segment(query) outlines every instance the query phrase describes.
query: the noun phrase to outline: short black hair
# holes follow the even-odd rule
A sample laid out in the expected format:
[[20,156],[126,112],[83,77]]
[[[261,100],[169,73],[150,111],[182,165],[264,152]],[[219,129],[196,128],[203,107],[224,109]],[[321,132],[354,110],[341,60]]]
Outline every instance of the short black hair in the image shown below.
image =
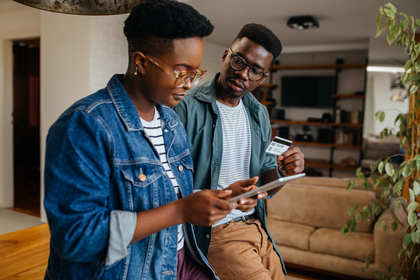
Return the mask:
[[129,46],[129,52],[136,51],[142,51],[153,55],[157,55],[173,50],[172,40],[196,37],[204,37],[209,35],[213,32],[214,27],[208,19],[188,4],[182,3],[172,0],[145,0],[136,6],[125,21],[124,29],[124,33],[127,38]]
[[282,45],[278,37],[269,29],[265,26],[260,24],[252,23],[248,23],[243,27],[233,42],[241,39],[245,37],[255,42],[265,48],[269,52],[273,55],[273,62],[280,54],[282,49]]

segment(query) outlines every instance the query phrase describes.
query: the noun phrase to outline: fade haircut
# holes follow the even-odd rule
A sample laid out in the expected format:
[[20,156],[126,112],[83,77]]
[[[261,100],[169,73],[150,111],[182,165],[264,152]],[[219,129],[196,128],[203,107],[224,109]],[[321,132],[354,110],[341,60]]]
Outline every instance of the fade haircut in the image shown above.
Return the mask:
[[249,23],[244,26],[236,37],[233,42],[240,40],[245,37],[255,42],[265,48],[269,52],[273,55],[272,64],[282,51],[282,45],[280,41],[276,35],[269,29],[263,25],[254,23]]
[[133,51],[142,51],[157,56],[164,53],[173,51],[172,39],[182,39],[194,37],[204,37],[209,35],[213,32],[214,27],[208,19],[188,4],[182,3],[172,0],[145,0],[134,7],[132,11],[124,23],[124,33],[128,41],[130,56]]

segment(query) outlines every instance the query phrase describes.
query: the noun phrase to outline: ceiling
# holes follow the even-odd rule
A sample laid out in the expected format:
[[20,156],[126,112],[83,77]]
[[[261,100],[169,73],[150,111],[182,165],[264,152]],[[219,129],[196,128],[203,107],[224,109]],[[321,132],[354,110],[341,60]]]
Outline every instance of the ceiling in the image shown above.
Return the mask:
[[[268,0],[182,0],[194,7],[200,12],[209,18],[215,27],[214,32],[206,40],[228,47],[244,24],[253,22],[263,24],[272,30],[280,39],[284,47],[283,53],[295,50],[304,50],[308,51],[316,49],[323,50],[336,50],[341,48],[354,49],[368,49],[369,38],[376,37],[376,18],[379,14],[379,6],[388,3],[389,0]],[[286,26],[287,20],[292,16],[299,16],[301,15],[313,15],[318,21],[321,28],[310,30],[294,30]],[[415,18],[420,18],[420,0],[393,0],[392,2],[399,12],[403,12]]]

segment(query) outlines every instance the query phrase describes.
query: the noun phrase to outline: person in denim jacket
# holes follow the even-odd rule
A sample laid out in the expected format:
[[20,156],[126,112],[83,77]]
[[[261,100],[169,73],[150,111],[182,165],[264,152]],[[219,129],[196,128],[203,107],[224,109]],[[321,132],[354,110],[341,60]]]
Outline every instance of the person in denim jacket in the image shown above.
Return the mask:
[[[194,237],[192,225],[209,226],[221,219],[238,204],[221,199],[231,194],[231,191],[204,191],[192,194],[193,168],[188,137],[182,124],[176,114],[169,108],[178,104],[185,94],[206,73],[200,66],[204,50],[202,37],[209,35],[213,29],[212,24],[189,5],[170,0],[147,0],[136,6],[125,21],[124,31],[129,43],[129,65],[125,75],[114,75],[105,88],[78,101],[65,111],[51,127],[47,137],[45,164],[45,207],[51,232],[50,253],[45,279],[219,279],[198,247]],[[255,179],[234,183],[252,188]],[[151,122],[158,123],[153,127],[148,127]],[[162,140],[160,145],[154,137]],[[159,133],[151,135],[154,130]]]

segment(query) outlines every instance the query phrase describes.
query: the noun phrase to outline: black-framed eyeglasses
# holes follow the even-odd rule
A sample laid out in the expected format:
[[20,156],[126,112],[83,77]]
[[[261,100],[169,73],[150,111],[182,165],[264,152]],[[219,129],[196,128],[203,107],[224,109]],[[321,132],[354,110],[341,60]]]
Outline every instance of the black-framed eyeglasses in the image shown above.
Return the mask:
[[231,58],[230,63],[233,70],[239,71],[243,69],[248,66],[248,78],[252,81],[259,81],[264,78],[268,76],[262,69],[255,67],[254,67],[247,63],[245,59],[238,55],[234,53],[230,46],[229,49],[231,52]]
[[174,84],[175,86],[180,88],[185,86],[190,80],[191,82],[191,86],[192,86],[196,85],[199,81],[200,79],[204,77],[207,71],[201,67],[193,71],[181,71],[174,69],[150,54],[145,55],[145,57],[150,60],[153,64],[164,70],[171,72],[175,75],[176,79]]

